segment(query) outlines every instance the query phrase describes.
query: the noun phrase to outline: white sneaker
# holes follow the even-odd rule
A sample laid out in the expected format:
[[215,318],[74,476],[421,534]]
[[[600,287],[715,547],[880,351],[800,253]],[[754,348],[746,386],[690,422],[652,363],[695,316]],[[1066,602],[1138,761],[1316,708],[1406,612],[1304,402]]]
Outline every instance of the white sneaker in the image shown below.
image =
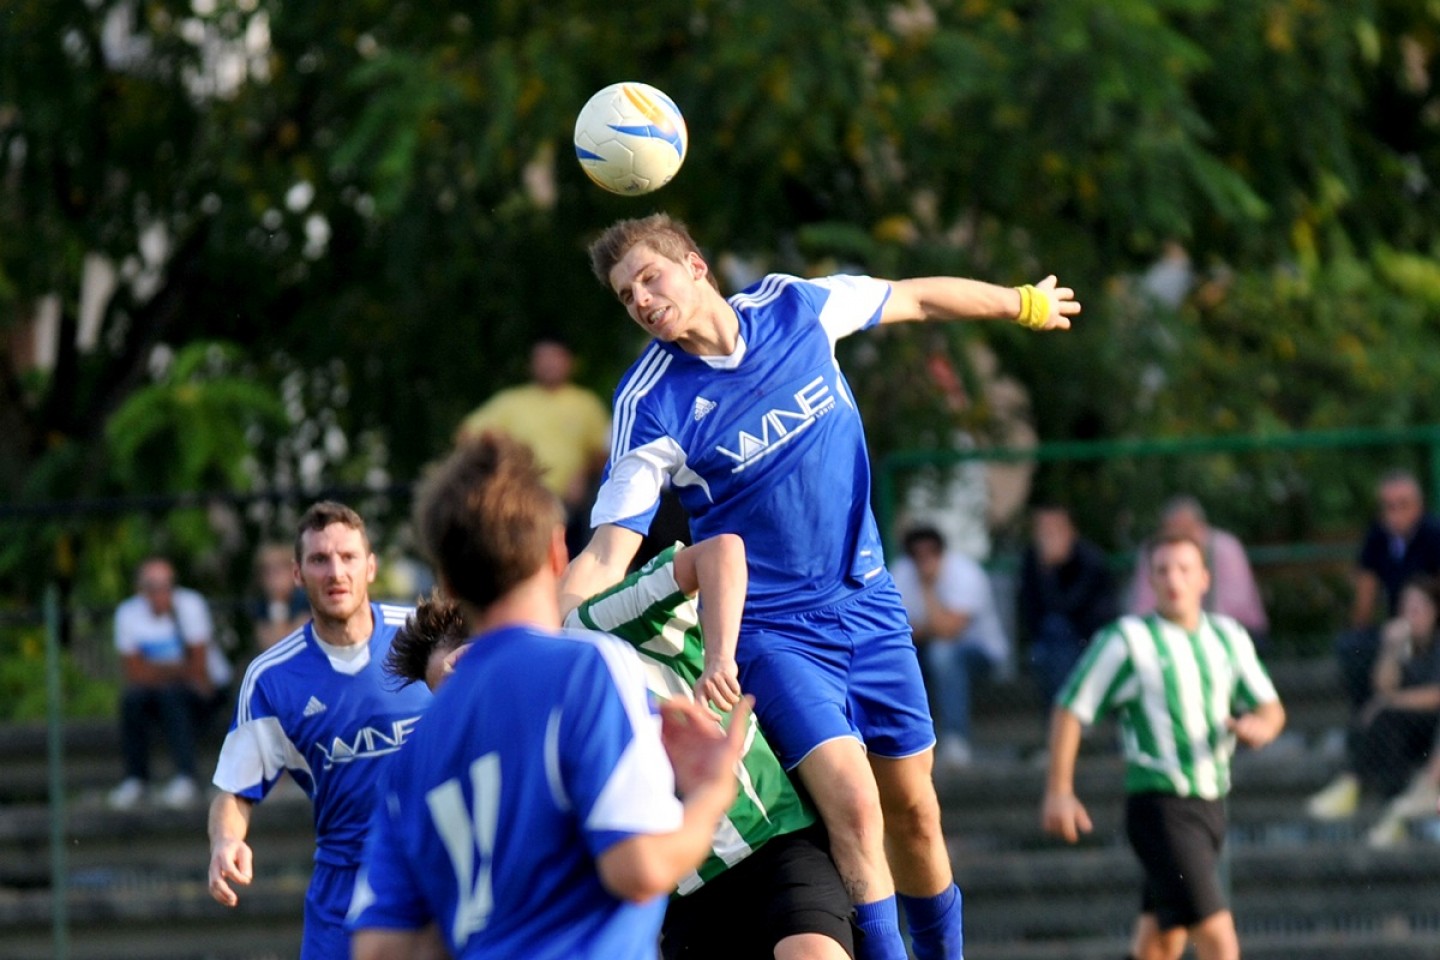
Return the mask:
[[1366,832],[1366,844],[1372,849],[1389,849],[1401,844],[1406,838],[1408,834],[1406,822],[1403,818],[1387,814],[1378,821]]
[[1360,782],[1355,774],[1346,772],[1339,775],[1326,787],[1309,798],[1306,805],[1307,812],[1311,818],[1323,821],[1333,821],[1347,819],[1354,815],[1359,805],[1360,793]]
[[962,737],[955,735],[947,735],[941,738],[937,754],[938,761],[941,766],[948,769],[961,769],[970,766],[973,760],[972,750],[968,742]]
[[121,810],[128,810],[133,808],[143,799],[146,789],[145,782],[135,777],[127,777],[116,787],[110,791],[107,797],[108,804],[112,809]]
[[1386,810],[1387,815],[1406,820],[1418,819],[1437,814],[1437,803],[1440,803],[1440,788],[1422,778],[1417,780],[1405,791],[1391,800]]
[[159,799],[161,804],[169,808],[178,809],[187,807],[194,803],[198,795],[198,790],[194,780],[187,776],[177,774],[167,785],[161,793]]

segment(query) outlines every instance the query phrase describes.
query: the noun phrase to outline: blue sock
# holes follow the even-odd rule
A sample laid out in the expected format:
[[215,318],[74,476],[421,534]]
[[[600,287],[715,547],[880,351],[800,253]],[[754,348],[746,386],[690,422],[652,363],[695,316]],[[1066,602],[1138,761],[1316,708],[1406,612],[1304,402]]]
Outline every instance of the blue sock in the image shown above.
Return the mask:
[[937,896],[922,898],[899,894],[898,899],[904,908],[916,960],[961,960],[963,952],[962,896],[957,886],[953,884]]
[[857,945],[857,960],[907,960],[908,956],[899,928],[896,898],[894,895],[878,901],[856,905],[857,925],[863,935]]

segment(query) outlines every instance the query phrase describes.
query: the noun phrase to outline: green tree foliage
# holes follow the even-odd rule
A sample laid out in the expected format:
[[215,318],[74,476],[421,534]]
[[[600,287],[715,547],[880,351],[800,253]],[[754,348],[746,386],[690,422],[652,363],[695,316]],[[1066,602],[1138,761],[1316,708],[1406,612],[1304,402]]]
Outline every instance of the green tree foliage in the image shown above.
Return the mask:
[[[716,262],[804,273],[838,267],[891,275],[957,272],[1015,284],[1053,272],[1079,291],[1087,311],[1072,335],[1037,337],[998,327],[887,333],[880,349],[846,345],[879,453],[990,421],[981,395],[963,412],[926,404],[919,365],[938,350],[974,384],[965,344],[982,336],[1029,389],[1043,439],[1287,429],[1431,420],[1436,330],[1437,15],[1433,4],[1392,0],[837,0],[705,0],[632,6],[625,15],[592,0],[502,0],[460,7],[393,0],[321,5],[260,0],[10,0],[0,12],[0,332],[9,337],[0,369],[0,496],[12,500],[298,482],[296,435],[327,451],[313,483],[383,471],[404,480],[442,448],[462,414],[498,387],[521,379],[530,337],[554,329],[578,345],[582,380],[605,392],[640,344],[584,262],[584,243],[613,218],[664,208],[688,221]],[[674,96],[690,122],[691,154],[677,182],[643,200],[610,197],[589,185],[571,158],[573,114],[595,88],[626,77],[650,81]],[[1149,298],[1142,277],[1175,244],[1187,253],[1195,281],[1170,303]],[[22,334],[45,302],[59,303],[55,364],[32,370]],[[157,351],[203,362],[217,348],[226,373],[187,383],[155,366]],[[86,270],[113,278],[96,304],[80,302]],[[10,545],[0,561],[43,573],[51,564]],[[257,469],[230,455],[242,439]]]

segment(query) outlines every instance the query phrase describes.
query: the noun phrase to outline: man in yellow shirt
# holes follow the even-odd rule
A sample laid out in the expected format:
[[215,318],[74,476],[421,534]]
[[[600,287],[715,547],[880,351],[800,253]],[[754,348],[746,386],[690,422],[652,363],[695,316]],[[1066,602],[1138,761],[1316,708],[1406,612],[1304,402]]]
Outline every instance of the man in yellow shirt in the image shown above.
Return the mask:
[[530,446],[544,471],[544,483],[564,501],[568,517],[574,520],[589,500],[608,453],[610,419],[607,407],[591,392],[571,382],[574,359],[566,343],[551,335],[536,339],[531,352],[531,382],[501,390],[465,418],[457,430],[456,442],[473,438],[487,430],[497,430]]

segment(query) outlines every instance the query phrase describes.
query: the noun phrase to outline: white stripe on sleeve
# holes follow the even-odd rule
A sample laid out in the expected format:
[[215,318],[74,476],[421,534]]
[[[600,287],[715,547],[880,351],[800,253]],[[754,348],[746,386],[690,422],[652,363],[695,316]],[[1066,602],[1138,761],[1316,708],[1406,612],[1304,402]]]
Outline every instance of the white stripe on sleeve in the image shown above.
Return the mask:
[[586,821],[586,829],[641,834],[665,833],[679,829],[684,809],[675,794],[674,774],[659,735],[659,718],[651,713],[637,654],[622,642],[604,635],[592,634],[593,641],[602,654],[632,727],[633,736],[615,766],[591,809]]

